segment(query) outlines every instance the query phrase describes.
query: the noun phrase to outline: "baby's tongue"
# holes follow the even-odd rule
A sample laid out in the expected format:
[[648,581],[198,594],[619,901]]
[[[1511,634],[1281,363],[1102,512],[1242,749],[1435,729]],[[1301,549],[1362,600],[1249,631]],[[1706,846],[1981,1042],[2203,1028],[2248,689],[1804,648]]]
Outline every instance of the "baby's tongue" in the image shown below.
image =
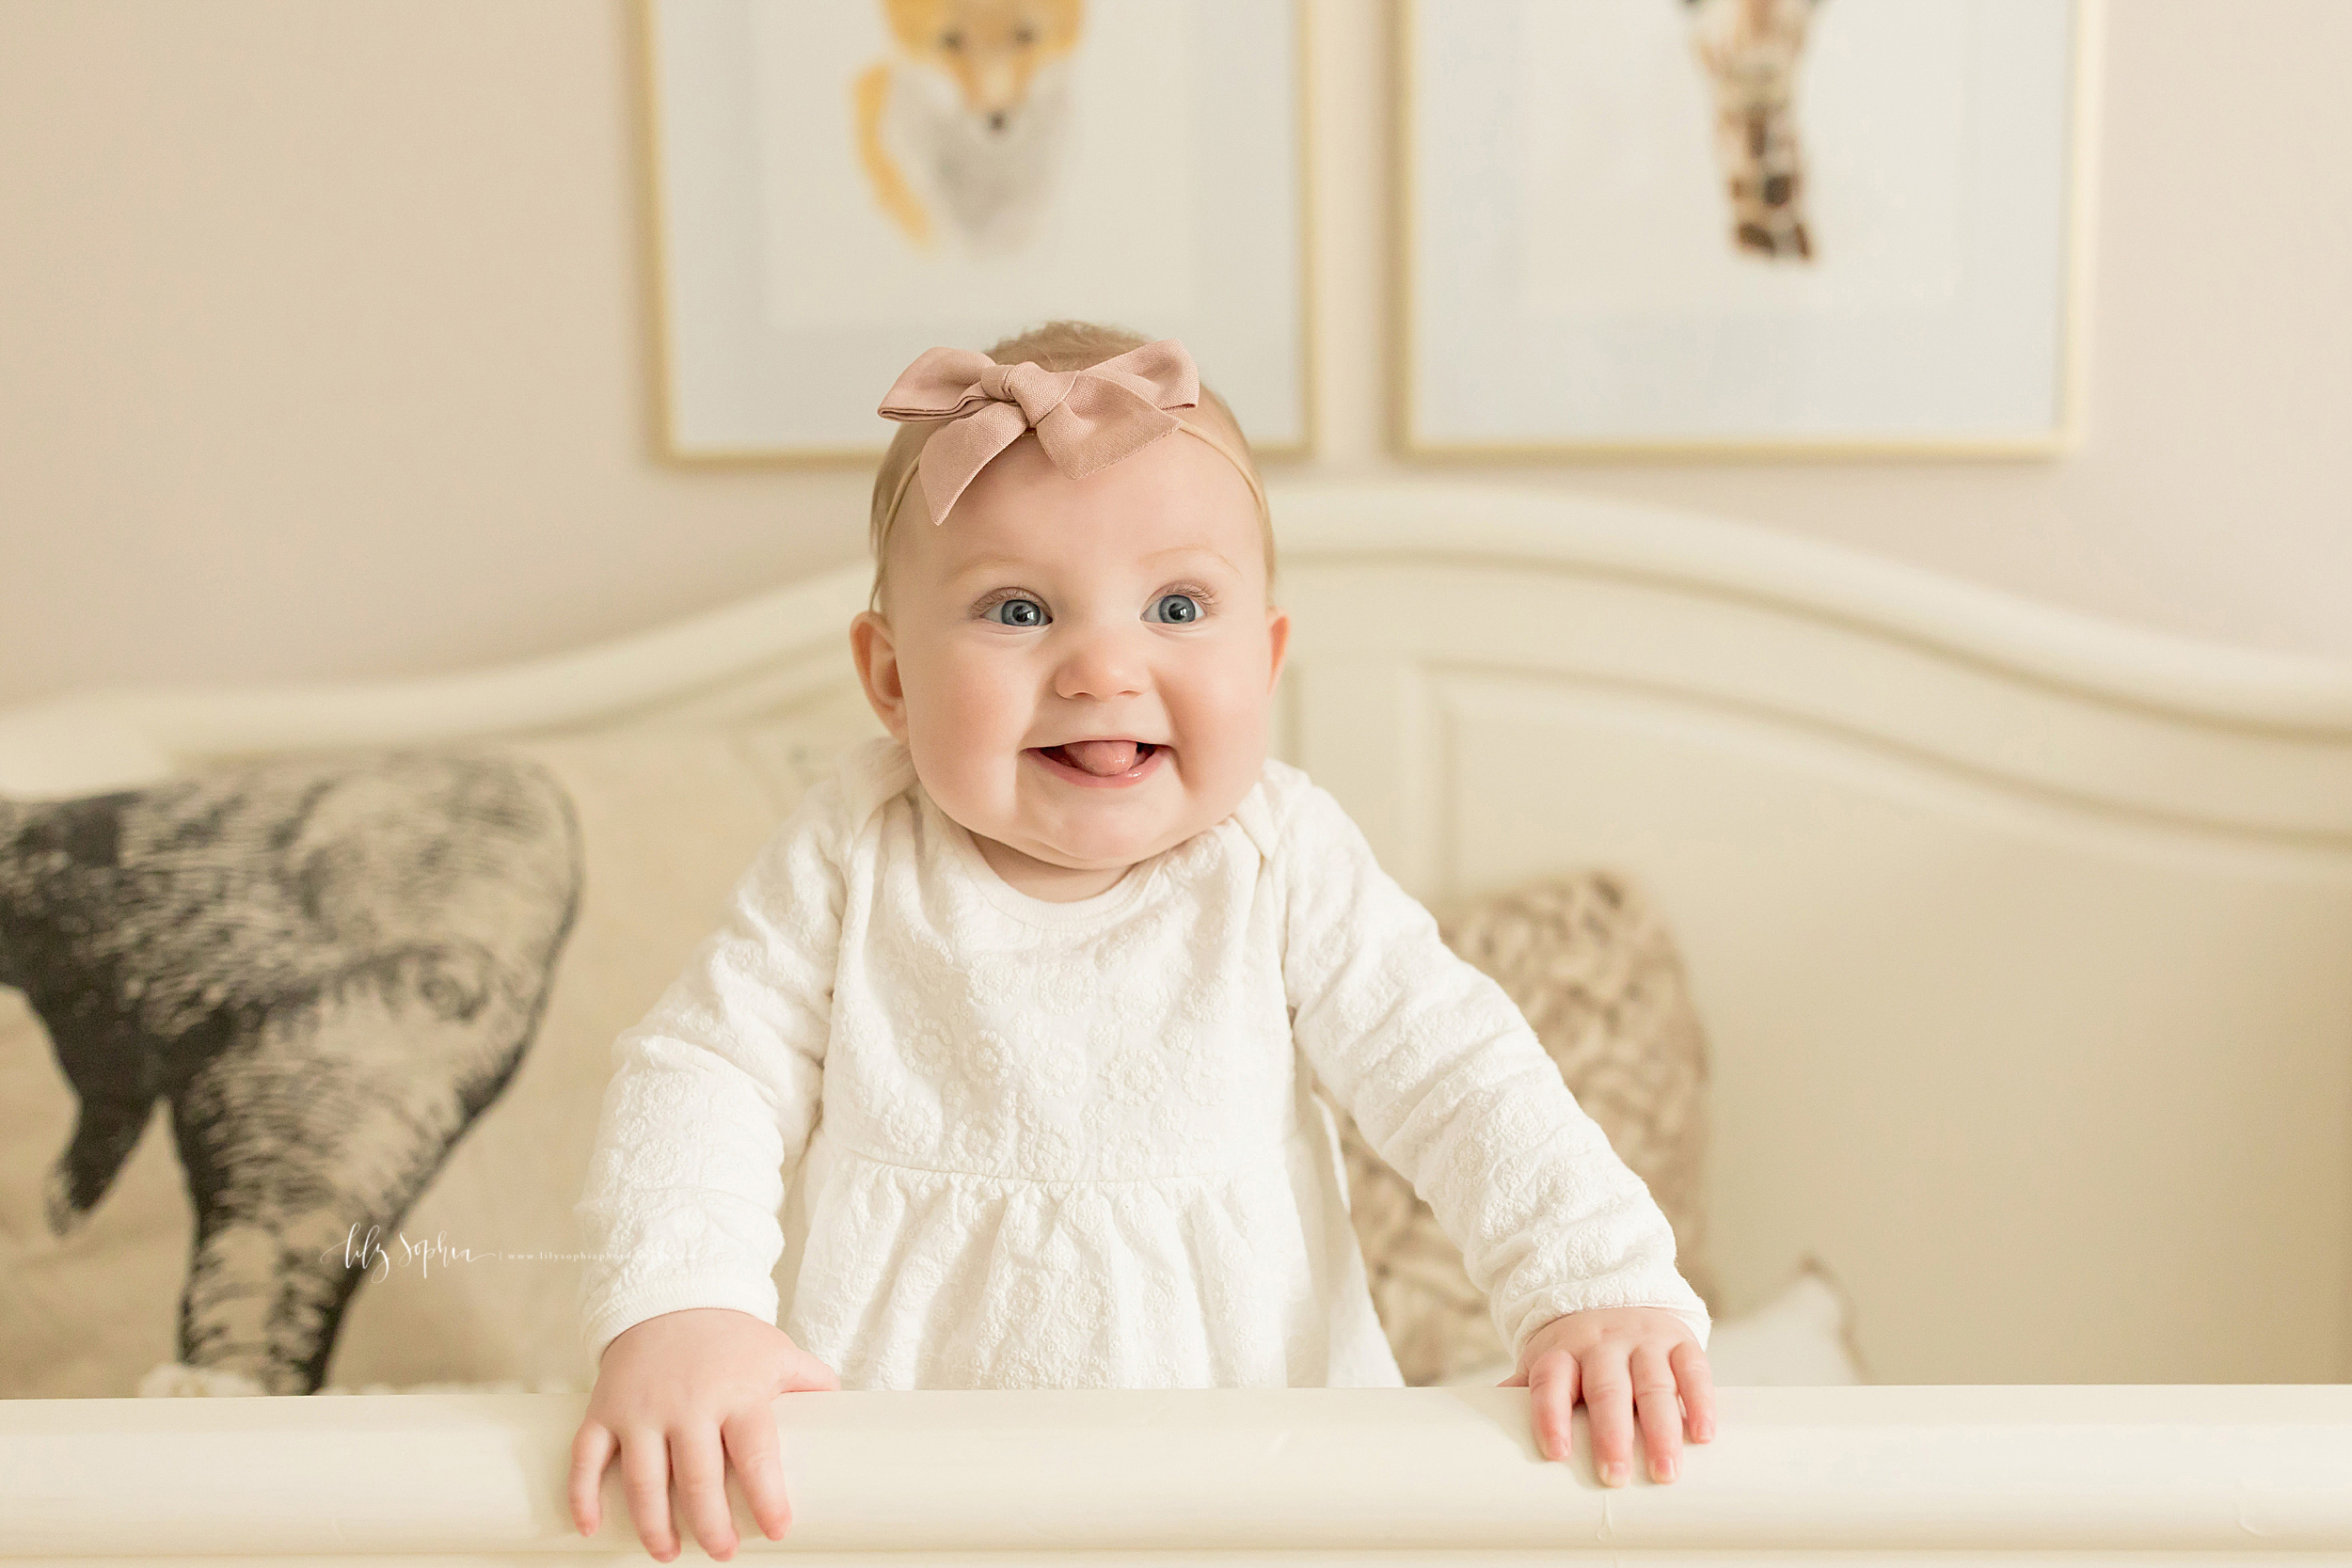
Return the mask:
[[1138,748],[1133,740],[1089,740],[1067,743],[1058,749],[1063,756],[1082,769],[1096,776],[1110,776],[1131,770],[1136,765]]

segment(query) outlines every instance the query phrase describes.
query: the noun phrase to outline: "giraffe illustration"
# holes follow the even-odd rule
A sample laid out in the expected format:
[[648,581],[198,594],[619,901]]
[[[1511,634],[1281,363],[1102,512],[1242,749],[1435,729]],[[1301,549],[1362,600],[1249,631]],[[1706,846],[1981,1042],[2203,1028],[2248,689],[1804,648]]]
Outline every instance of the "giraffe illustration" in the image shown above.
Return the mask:
[[1732,207],[1732,240],[1739,252],[1774,260],[1812,261],[1815,251],[1805,214],[1804,166],[1794,107],[1797,71],[1817,0],[1682,0],[1694,51],[1708,79],[1714,102],[1714,145]]

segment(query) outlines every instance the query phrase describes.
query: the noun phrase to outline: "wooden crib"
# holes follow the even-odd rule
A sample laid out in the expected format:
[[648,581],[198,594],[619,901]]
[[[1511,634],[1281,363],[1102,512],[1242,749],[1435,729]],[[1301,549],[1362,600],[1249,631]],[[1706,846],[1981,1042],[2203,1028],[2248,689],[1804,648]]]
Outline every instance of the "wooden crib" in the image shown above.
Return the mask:
[[[1808,1255],[1836,1270],[1878,1388],[1729,1390],[1722,1437],[1676,1486],[1611,1494],[1527,1459],[1509,1391],[832,1396],[787,1402],[784,1418],[802,1523],[787,1546],[849,1553],[1223,1553],[1533,1557],[1579,1545],[1665,1560],[1800,1551],[2352,1551],[2352,1389],[2323,1386],[2352,1375],[2352,666],[2196,644],[2113,626],[1870,559],[1716,520],[1519,489],[1433,482],[1276,484],[1283,601],[1296,626],[1274,744],[1340,797],[1406,888],[1436,900],[1573,866],[1612,865],[1640,879],[1679,938],[1710,1040],[1712,1254],[1731,1314],[1760,1302]],[[562,1548],[561,1463],[580,1401],[562,1395],[294,1400],[22,1402],[0,1408],[0,1555],[460,1556],[485,1562]],[[467,676],[331,689],[100,692],[0,715],[0,793],[53,794],[150,780],[195,760],[290,747],[531,735],[796,711],[869,729],[841,629],[866,594],[861,565],[627,641]]]

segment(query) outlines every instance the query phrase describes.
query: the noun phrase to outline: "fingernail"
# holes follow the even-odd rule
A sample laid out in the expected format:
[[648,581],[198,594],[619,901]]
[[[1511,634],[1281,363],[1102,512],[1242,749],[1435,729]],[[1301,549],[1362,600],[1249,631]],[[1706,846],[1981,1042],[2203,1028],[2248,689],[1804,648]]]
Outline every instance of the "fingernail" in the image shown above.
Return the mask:
[[1670,1458],[1658,1462],[1654,1466],[1654,1479],[1661,1482],[1671,1482],[1676,1479],[1677,1471],[1676,1460]]
[[1625,1483],[1627,1467],[1623,1463],[1612,1462],[1602,1467],[1602,1478],[1604,1484],[1611,1486],[1619,1486]]

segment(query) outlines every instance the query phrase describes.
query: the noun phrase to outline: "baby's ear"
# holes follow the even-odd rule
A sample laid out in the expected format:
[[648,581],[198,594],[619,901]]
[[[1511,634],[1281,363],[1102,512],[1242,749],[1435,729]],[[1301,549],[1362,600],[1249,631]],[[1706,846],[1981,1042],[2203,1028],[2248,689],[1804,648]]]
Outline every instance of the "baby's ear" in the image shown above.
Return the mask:
[[879,612],[868,610],[854,616],[850,628],[852,657],[869,705],[890,735],[903,741],[906,736],[905,694],[887,620]]
[[1278,607],[1270,606],[1268,611],[1268,631],[1271,649],[1271,659],[1269,674],[1269,691],[1279,677],[1286,652],[1290,623],[1286,612]]

